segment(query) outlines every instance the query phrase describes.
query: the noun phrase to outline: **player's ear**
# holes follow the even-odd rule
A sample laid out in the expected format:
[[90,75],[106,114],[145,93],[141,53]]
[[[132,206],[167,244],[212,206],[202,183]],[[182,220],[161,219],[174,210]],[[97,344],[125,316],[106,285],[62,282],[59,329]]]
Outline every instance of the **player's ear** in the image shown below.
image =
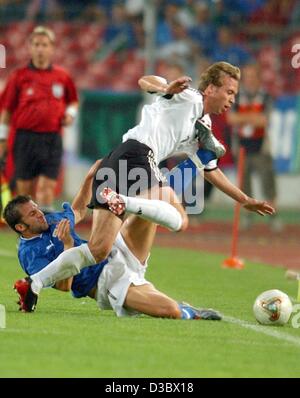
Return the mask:
[[15,230],[21,234],[25,231],[27,227],[23,224],[21,223],[19,223],[15,225]]
[[204,94],[209,95],[211,95],[215,90],[216,86],[212,85],[214,84],[209,84],[204,91]]

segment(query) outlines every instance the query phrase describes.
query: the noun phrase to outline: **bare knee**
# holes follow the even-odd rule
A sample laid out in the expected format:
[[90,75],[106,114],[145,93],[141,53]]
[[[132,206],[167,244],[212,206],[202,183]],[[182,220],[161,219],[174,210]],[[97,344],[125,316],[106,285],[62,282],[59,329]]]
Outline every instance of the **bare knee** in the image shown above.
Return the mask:
[[187,228],[189,224],[189,220],[187,215],[185,213],[181,215],[182,217],[182,224],[179,230],[178,231],[178,232],[183,231],[185,231]]

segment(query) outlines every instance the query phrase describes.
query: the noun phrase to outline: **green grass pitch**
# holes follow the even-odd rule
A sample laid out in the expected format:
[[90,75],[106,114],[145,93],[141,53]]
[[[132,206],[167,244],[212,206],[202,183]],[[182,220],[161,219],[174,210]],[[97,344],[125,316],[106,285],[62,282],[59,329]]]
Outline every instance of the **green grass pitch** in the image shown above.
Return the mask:
[[13,282],[23,275],[15,255],[16,239],[14,235],[0,232],[0,303],[6,306],[7,328],[0,330],[0,377],[98,377],[135,377],[139,378],[170,377],[300,377],[300,329],[292,327],[291,322],[283,327],[261,327],[255,321],[252,314],[252,305],[256,296],[264,290],[278,288],[295,297],[297,283],[285,280],[283,269],[247,262],[244,271],[221,269],[222,256],[179,249],[168,249],[154,248],[151,256],[148,277],[157,287],[176,299],[186,301],[198,306],[206,306],[214,308],[230,318],[232,322],[187,321],[160,319],[145,317],[119,319],[110,311],[101,312],[92,299],[73,299],[70,294],[47,289],[42,292],[36,313],[26,314],[17,312],[16,295],[12,288]]

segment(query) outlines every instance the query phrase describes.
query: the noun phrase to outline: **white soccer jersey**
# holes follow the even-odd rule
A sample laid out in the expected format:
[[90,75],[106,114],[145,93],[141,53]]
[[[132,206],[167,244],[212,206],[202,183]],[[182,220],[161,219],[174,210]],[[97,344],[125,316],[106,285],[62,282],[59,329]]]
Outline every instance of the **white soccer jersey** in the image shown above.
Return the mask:
[[129,130],[123,137],[123,143],[129,139],[134,139],[150,147],[153,151],[157,164],[163,160],[179,152],[184,152],[188,154],[195,153],[198,148],[195,125],[197,119],[204,118],[207,124],[211,127],[211,123],[209,115],[203,115],[203,97],[200,92],[192,88],[187,88],[182,93],[169,96],[169,99],[163,96],[157,96],[156,101],[149,105],[143,107],[140,123],[135,127]]

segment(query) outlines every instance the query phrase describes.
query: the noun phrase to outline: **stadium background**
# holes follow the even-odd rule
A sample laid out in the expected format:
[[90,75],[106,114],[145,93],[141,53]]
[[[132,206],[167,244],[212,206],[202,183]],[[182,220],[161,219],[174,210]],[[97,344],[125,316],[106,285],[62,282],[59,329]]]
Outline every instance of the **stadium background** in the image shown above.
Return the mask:
[[[138,91],[137,80],[143,74],[152,72],[163,76],[167,65],[174,63],[181,65],[196,83],[200,73],[211,61],[226,60],[240,66],[255,60],[260,64],[264,88],[275,98],[269,130],[277,175],[278,189],[278,208],[285,225],[280,233],[272,234],[267,224],[258,218],[256,228],[249,231],[241,232],[240,255],[256,260],[266,260],[271,263],[297,268],[298,264],[295,253],[300,232],[298,227],[300,195],[300,133],[299,129],[300,101],[300,68],[292,68],[293,45],[300,42],[300,3],[295,0],[202,0],[155,0],[151,1],[135,0],[97,0],[68,2],[63,0],[16,0],[12,1],[0,0],[0,42],[6,48],[6,68],[0,69],[0,93],[3,88],[7,77],[13,69],[26,63],[28,55],[25,41],[34,26],[41,24],[51,27],[57,36],[55,62],[67,68],[73,77],[80,92],[80,112],[75,125],[64,132],[65,156],[57,199],[72,198],[77,189],[79,179],[83,177],[92,161],[104,155],[119,142],[123,133],[135,124],[142,102],[149,100]],[[177,244],[225,253],[230,250],[233,203],[222,194],[214,190],[201,215],[192,217],[190,234],[178,238]],[[226,143],[230,137],[226,124],[226,117],[217,117],[214,121],[216,135]],[[229,150],[220,165],[231,180],[236,180],[236,168]],[[168,234],[161,232],[156,243],[169,245],[175,242]],[[220,42],[220,32],[225,28],[229,45],[224,49]],[[255,179],[255,196],[261,197],[259,185]],[[9,161],[6,172],[8,180],[13,166]],[[269,248],[270,235],[274,243],[272,253]],[[204,231],[205,239],[198,238]],[[253,254],[253,245],[257,248]]]

